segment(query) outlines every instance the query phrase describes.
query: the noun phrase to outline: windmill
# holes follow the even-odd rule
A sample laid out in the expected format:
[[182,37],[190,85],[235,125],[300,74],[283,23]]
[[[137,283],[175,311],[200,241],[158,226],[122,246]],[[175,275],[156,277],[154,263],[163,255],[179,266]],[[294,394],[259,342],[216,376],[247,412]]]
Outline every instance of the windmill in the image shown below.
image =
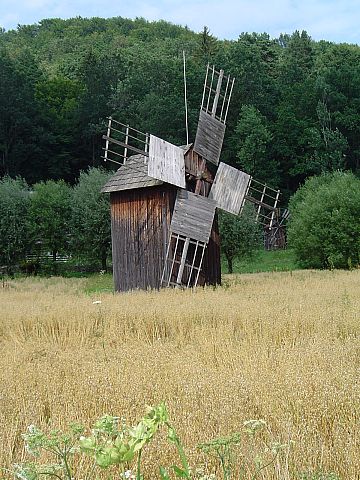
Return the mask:
[[[269,187],[253,179],[250,175],[220,161],[222,146],[225,133],[227,117],[235,79],[207,65],[197,130],[194,144],[183,147],[179,147],[153,135],[139,131],[110,117],[107,132],[103,137],[106,143],[103,157],[105,161],[112,161],[120,165],[118,172],[103,188],[102,192],[113,192],[117,189],[147,187],[162,185],[171,185],[175,190],[176,196],[166,231],[167,237],[164,243],[165,248],[162,254],[162,267],[160,276],[157,280],[157,287],[193,287],[198,285],[203,266],[204,257],[212,231],[217,208],[236,215],[241,214],[245,201],[251,202],[255,207],[257,220],[266,225],[271,230],[276,217],[280,192]],[[113,235],[113,253],[116,261],[126,252],[116,253],[116,240]],[[147,221],[140,227],[151,234]],[[146,288],[146,282],[138,287]],[[124,184],[124,177],[129,181]]]

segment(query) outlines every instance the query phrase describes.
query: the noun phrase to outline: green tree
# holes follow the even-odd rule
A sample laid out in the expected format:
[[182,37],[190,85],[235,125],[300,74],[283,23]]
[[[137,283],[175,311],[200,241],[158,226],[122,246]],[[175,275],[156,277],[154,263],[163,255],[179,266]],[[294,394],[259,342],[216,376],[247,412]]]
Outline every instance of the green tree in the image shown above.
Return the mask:
[[311,178],[301,187],[291,199],[289,206],[291,213],[291,218],[288,230],[288,243],[294,250],[301,265],[307,268],[349,268],[360,263],[360,180],[351,173],[335,172]]
[[306,32],[301,32],[296,31],[289,39],[279,58],[277,78],[277,88],[279,96],[275,110],[276,116],[275,123],[272,130],[273,134],[273,157],[279,161],[282,173],[282,188],[286,191],[285,195],[293,193],[301,181],[314,172],[311,162],[314,158],[313,130],[318,124],[316,109],[318,101],[318,94],[316,86],[315,63],[315,54],[314,43]]
[[212,56],[216,53],[217,49],[217,41],[215,37],[211,34],[209,28],[205,25],[201,33],[199,33],[199,51],[200,55],[206,62],[210,62]]
[[110,252],[111,244],[111,228],[109,199],[107,194],[102,194],[100,190],[112,174],[100,168],[91,168],[87,171],[81,172],[78,183],[73,189],[72,204],[72,219],[71,223],[73,252],[77,255],[84,257],[88,261],[101,263],[101,268],[106,271],[107,269],[107,259]]
[[225,212],[221,211],[219,217],[219,227],[221,238],[221,249],[226,258],[228,266],[228,273],[233,273],[233,262],[235,258],[250,256],[259,248],[261,240],[260,227],[256,222],[255,213],[252,205],[245,205],[242,214],[238,216]]
[[13,177],[20,175],[30,182],[34,182],[46,176],[46,165],[45,160],[48,156],[48,146],[52,139],[51,130],[51,125],[46,125],[40,106],[35,97],[36,84],[42,77],[37,61],[28,48],[24,49],[11,55],[6,49],[0,50],[0,174],[8,174]]
[[42,170],[47,173],[47,177],[54,179],[60,179],[73,180],[78,174],[78,161],[75,150],[76,138],[76,134],[78,130],[77,120],[79,100],[82,93],[82,87],[79,81],[72,80],[62,76],[57,76],[50,79],[47,78],[37,83],[35,95],[37,101],[41,109],[43,118],[48,126],[48,131],[49,139],[47,147],[48,154],[42,165]]
[[31,226],[34,240],[41,241],[43,246],[51,252],[52,256],[54,273],[58,272],[56,262],[57,254],[67,252],[69,248],[69,228],[71,213],[71,189],[63,180],[57,181],[50,180],[45,182],[41,182],[34,185],[31,197],[30,215],[31,219]]
[[5,176],[0,182],[0,266],[5,265],[11,274],[16,263],[24,259],[26,249],[29,244],[29,221],[28,216],[30,203],[28,186],[24,180],[19,177],[15,179]]
[[236,154],[240,167],[245,171],[260,180],[264,180],[274,184],[278,179],[277,166],[276,162],[269,157],[269,147],[272,140],[272,135],[268,127],[266,118],[260,113],[258,109],[251,105],[243,105],[240,113],[238,122],[235,129],[234,142],[236,150]]

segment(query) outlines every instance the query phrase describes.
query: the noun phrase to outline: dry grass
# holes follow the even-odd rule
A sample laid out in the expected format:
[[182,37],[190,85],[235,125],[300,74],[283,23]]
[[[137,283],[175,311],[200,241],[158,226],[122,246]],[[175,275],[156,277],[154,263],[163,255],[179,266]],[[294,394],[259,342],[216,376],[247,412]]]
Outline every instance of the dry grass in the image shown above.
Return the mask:
[[[24,457],[21,435],[28,424],[65,426],[69,421],[78,420],[90,425],[93,420],[104,413],[124,415],[132,422],[142,416],[145,405],[166,401],[172,418],[193,462],[202,460],[195,447],[197,443],[240,429],[243,421],[252,418],[264,418],[271,427],[273,438],[282,441],[294,440],[287,466],[279,470],[270,469],[263,478],[298,478],[297,473],[309,470],[335,471],[343,480],[360,478],[359,397],[360,346],[359,339],[360,297],[360,270],[349,272],[313,272],[275,273],[227,277],[225,287],[214,290],[145,292],[118,295],[106,294],[89,297],[82,293],[84,280],[32,279],[11,282],[7,288],[0,288],[1,315],[0,330],[0,465],[8,465]],[[174,461],[174,452],[160,440],[147,450],[146,471],[153,470],[159,462],[168,465]],[[93,304],[99,298],[102,305]]]

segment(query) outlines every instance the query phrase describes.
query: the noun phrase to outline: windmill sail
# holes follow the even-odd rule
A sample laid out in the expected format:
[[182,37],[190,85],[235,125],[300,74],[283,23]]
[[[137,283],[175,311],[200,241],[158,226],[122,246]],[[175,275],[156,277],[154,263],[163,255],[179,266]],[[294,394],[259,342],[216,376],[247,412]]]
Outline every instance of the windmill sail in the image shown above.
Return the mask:
[[103,157],[104,161],[109,161],[121,165],[123,165],[130,156],[129,152],[143,155],[148,158],[149,142],[149,134],[144,133],[118,121],[113,119],[112,117],[108,117],[108,121],[107,134],[102,137],[106,142],[104,150],[105,152]]
[[214,201],[208,198],[183,190],[179,190],[177,194],[173,215],[170,227],[171,231],[161,283],[162,286],[196,286],[200,275],[205,250],[210,237],[213,222],[215,214],[216,205]]
[[260,223],[271,229],[278,213],[278,206],[280,194],[280,190],[276,190],[252,178],[251,179],[247,195],[246,194],[245,200],[253,204],[256,209],[256,220]]
[[223,70],[218,71],[208,65],[205,79],[201,106],[197,131],[194,146],[195,151],[213,164],[218,165],[224,137],[226,125],[226,120],[234,83],[235,79],[225,75]]
[[185,175],[185,171],[184,150],[155,136],[144,133],[109,117],[108,122],[107,134],[102,136],[106,142],[104,150],[105,152],[103,157],[104,161],[110,161],[119,165],[124,165],[128,158],[133,154],[139,154],[144,156],[144,160],[148,165],[148,176],[160,181],[172,184],[182,188],[186,188]]
[[233,214],[237,215],[241,212],[248,190],[251,176],[229,165],[220,162],[214,181],[210,191],[209,198],[212,198],[216,203],[217,207]]
[[185,168],[184,151],[183,149],[161,139],[153,135],[150,136],[148,170],[148,176],[182,188],[186,188],[185,175]]

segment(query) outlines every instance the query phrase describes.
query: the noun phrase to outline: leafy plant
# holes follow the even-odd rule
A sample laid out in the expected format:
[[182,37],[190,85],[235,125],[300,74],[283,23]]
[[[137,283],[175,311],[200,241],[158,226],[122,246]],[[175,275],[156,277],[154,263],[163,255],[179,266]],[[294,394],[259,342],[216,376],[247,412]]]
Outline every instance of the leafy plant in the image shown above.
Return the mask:
[[[146,413],[140,421],[133,427],[128,426],[124,420],[110,415],[105,415],[95,422],[89,435],[84,435],[86,429],[80,424],[71,424],[68,431],[63,433],[59,430],[52,430],[47,434],[33,425],[28,426],[28,432],[22,436],[25,441],[27,453],[33,457],[33,461],[14,465],[14,477],[19,480],[38,480],[42,477],[53,477],[59,480],[72,480],[82,472],[76,472],[75,466],[75,457],[83,455],[91,460],[90,465],[82,460],[80,464],[84,468],[88,468],[86,478],[89,480],[93,477],[98,478],[95,474],[97,467],[104,470],[118,465],[123,479],[136,480],[142,480],[141,461],[144,448],[153,438],[161,427],[166,427],[168,435],[168,440],[175,446],[182,466],[172,465],[171,469],[176,478],[191,480],[216,480],[215,474],[211,473],[207,474],[204,469],[196,468],[191,468],[181,441],[174,428],[169,421],[167,409],[164,402],[154,407],[148,407]],[[201,451],[218,459],[220,464],[224,480],[231,480],[233,471],[234,448],[240,445],[241,438],[245,435],[253,436],[267,426],[263,420],[250,420],[244,424],[244,432],[237,432],[227,437],[223,437],[198,445]],[[270,456],[266,459],[258,454],[254,460],[255,467],[251,478],[255,480],[263,470],[275,462],[281,450],[288,446],[276,443],[269,446]],[[171,480],[168,469],[160,465],[160,476],[162,480]],[[132,473],[131,467],[135,465],[136,474]],[[48,462],[42,462],[44,456]]]
[[228,273],[233,273],[233,263],[235,258],[251,257],[254,252],[259,248],[261,240],[261,236],[259,224],[256,223],[255,213],[253,207],[250,205],[245,205],[241,216],[236,216],[222,211],[219,216],[219,226],[221,237],[221,249],[226,258],[228,266]]
[[70,480],[74,478],[74,469],[72,466],[72,461],[75,453],[79,451],[78,445],[80,436],[84,431],[84,427],[78,424],[71,424],[68,432],[64,433],[58,430],[52,430],[48,435],[33,425],[29,425],[27,433],[23,435],[26,446],[26,451],[35,458],[40,460],[42,452],[46,452],[54,458],[54,463],[29,462],[22,464],[16,464],[14,467],[14,474],[16,479],[23,480],[36,480],[42,476],[48,476],[57,478],[63,480]]

